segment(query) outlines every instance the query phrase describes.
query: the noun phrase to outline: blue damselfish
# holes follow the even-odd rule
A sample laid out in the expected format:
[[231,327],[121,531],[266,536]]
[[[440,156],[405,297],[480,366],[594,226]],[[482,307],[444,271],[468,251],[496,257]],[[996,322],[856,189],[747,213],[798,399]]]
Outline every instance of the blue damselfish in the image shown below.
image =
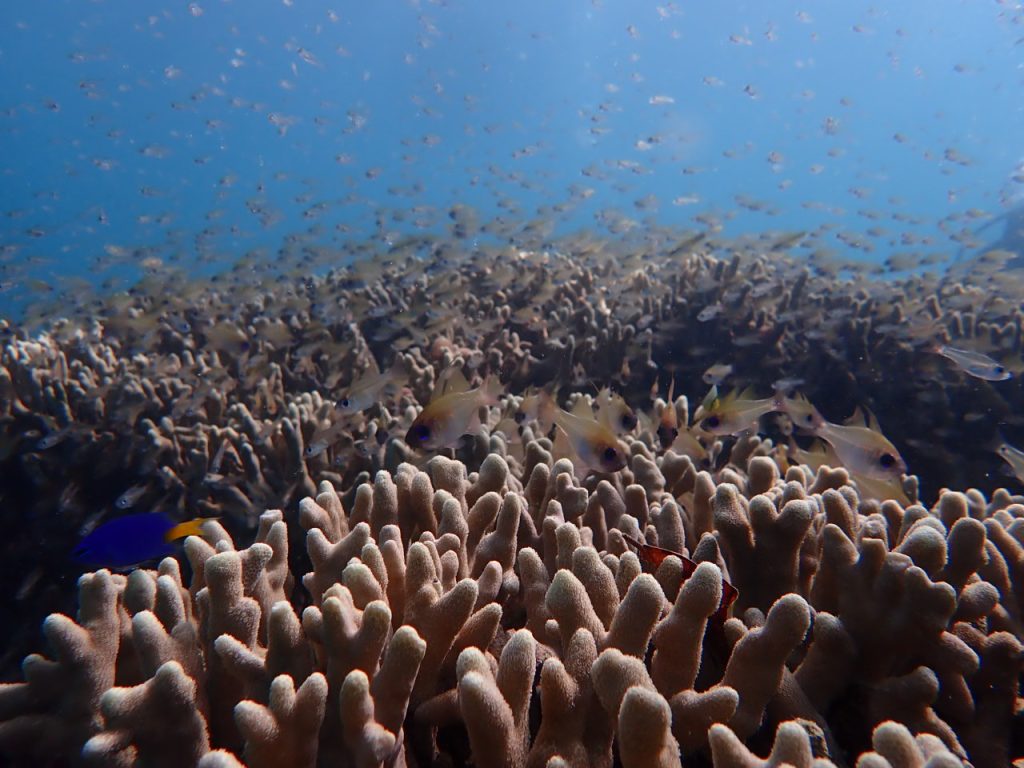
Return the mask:
[[202,523],[211,518],[197,518],[177,524],[161,512],[149,512],[120,517],[102,524],[82,539],[74,550],[75,560],[84,565],[115,568],[128,567],[173,554],[173,541],[191,535],[200,535]]

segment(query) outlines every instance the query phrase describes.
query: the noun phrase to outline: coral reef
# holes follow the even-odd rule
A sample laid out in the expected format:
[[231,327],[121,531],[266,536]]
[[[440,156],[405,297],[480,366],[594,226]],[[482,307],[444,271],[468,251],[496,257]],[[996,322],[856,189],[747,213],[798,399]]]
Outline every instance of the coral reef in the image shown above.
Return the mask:
[[[653,229],[641,243],[568,243],[563,251],[476,250],[422,237],[343,269],[270,287],[240,274],[203,284],[173,272],[35,334],[4,326],[0,365],[0,488],[6,535],[0,549],[7,589],[0,599],[0,673],[11,679],[18,659],[36,646],[40,620],[52,655],[27,657],[21,682],[0,688],[0,754],[16,763],[272,765],[362,764],[640,765],[687,764],[1002,765],[1022,754],[1018,704],[1024,596],[1024,499],[1001,488],[992,443],[1000,434],[1020,444],[1022,388],[969,378],[933,351],[940,341],[972,346],[1014,366],[1021,357],[1023,313],[990,273],[880,281],[822,258],[790,259],[759,240],[720,242],[705,234],[678,242]],[[758,434],[719,437],[687,431],[706,367],[725,358],[731,383],[767,390],[784,377],[834,420],[865,406],[879,416],[913,473],[883,491],[845,468],[803,460],[788,415],[765,418]],[[78,537],[113,515],[151,509],[178,517],[219,517],[184,545],[185,558],[126,575],[101,571],[79,577],[76,621],[71,587],[82,571],[68,557]],[[525,406],[532,386],[559,386],[565,406],[590,402],[588,383],[612,382],[641,417],[623,426],[624,470],[589,477]],[[476,380],[498,376],[508,392],[455,446],[420,455],[401,439],[447,369]],[[344,407],[346,393],[378,372],[385,383],[363,407]],[[647,559],[643,543],[689,558]]]
[[[169,267],[143,281],[128,294],[114,296],[33,333],[0,321],[0,487],[6,536],[0,550],[11,587],[0,599],[1,675],[34,643],[35,626],[49,611],[72,611],[71,588],[80,572],[67,558],[80,534],[120,510],[158,509],[172,515],[219,515],[232,533],[250,536],[260,509],[290,509],[326,479],[348,495],[382,468],[392,472],[411,454],[398,437],[410,407],[427,399],[438,368],[460,359],[469,371],[498,373],[513,394],[535,385],[613,382],[636,409],[647,405],[653,385],[674,379],[692,403],[703,394],[702,371],[726,359],[733,369],[727,383],[768,391],[777,379],[802,380],[801,389],[832,420],[844,419],[861,405],[878,413],[920,486],[907,497],[935,499],[942,487],[996,492],[1002,462],[990,449],[1000,435],[1021,445],[1022,389],[1014,382],[992,387],[964,375],[931,350],[940,341],[987,351],[1012,367],[1020,361],[1022,315],[1007,277],[981,268],[956,277],[924,274],[884,282],[820,255],[805,260],[787,257],[770,239],[722,240],[710,232],[686,235],[654,228],[635,241],[564,240],[556,250],[464,249],[461,242],[411,237],[384,255],[365,249],[350,267],[310,277],[332,254],[311,253],[296,266],[301,274],[265,284],[265,274],[239,269],[207,283]],[[400,358],[408,374],[406,389],[377,412],[349,414],[338,433],[334,400],[362,375]],[[729,459],[741,464],[749,441],[710,445],[701,468],[722,469]],[[457,454],[473,470],[489,451],[479,439]]]
[[[242,549],[217,522],[185,544],[190,580],[173,558],[125,577],[102,570],[80,578],[78,619],[54,614],[44,626],[53,657],[29,656],[23,666],[26,681],[0,686],[0,752],[9,764],[195,765],[268,767],[288,765],[669,766],[682,764],[831,766],[1005,766],[1020,753],[1021,604],[1024,587],[1024,506],[944,493],[933,508],[861,499],[841,470],[794,467],[765,484],[759,454],[714,476],[672,452],[656,458],[634,440],[629,467],[599,483],[583,482],[566,459],[553,460],[545,437],[529,442],[522,464],[497,434],[478,472],[444,456],[379,472],[346,500],[325,480],[287,522],[279,510],[262,514],[255,542]],[[670,544],[699,563],[688,579],[673,555],[649,575],[623,537],[640,535],[650,544]],[[303,539],[310,567],[301,580],[310,604],[292,603],[291,543]],[[733,617],[717,617],[725,576],[740,590]]]

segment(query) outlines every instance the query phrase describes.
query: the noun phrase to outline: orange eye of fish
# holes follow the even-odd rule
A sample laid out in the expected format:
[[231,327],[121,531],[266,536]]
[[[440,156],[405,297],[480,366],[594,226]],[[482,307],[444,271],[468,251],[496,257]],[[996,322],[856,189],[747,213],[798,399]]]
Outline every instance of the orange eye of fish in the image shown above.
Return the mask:
[[895,457],[889,453],[884,453],[879,459],[879,463],[882,467],[887,469],[892,467],[896,465],[897,461]]

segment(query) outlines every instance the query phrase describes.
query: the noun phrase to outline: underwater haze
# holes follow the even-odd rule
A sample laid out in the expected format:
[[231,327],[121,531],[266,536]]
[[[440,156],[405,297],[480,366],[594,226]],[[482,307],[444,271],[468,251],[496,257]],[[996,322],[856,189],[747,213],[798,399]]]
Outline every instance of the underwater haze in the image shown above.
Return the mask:
[[729,768],[768,764],[812,768],[1024,768],[1024,6],[1008,0],[780,1],[486,0],[3,0],[0,21],[0,766],[194,766],[198,768]]
[[223,269],[249,251],[268,262],[297,239],[341,251],[354,241],[393,241],[404,234],[445,229],[452,205],[471,207],[496,238],[539,242],[557,232],[641,230],[652,223],[683,228],[712,226],[733,235],[766,230],[814,232],[804,246],[837,250],[842,256],[881,263],[895,253],[936,262],[956,256],[973,230],[1006,210],[1021,188],[1012,178],[1023,157],[1021,8],[1012,2],[629,3],[621,2],[430,3],[206,2],[179,3],[55,1],[5,4],[0,42],[2,123],[3,311],[11,313],[58,294],[74,300],[87,282],[124,289],[155,259],[198,274]]

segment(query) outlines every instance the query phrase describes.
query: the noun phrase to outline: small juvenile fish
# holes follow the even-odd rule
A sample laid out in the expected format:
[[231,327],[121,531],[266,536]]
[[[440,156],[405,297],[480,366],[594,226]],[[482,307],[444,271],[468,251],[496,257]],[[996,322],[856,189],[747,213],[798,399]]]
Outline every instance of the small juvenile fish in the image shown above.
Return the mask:
[[764,414],[784,410],[783,398],[777,394],[770,398],[754,399],[750,389],[740,392],[733,392],[723,397],[717,397],[717,388],[713,387],[694,416],[700,430],[721,436],[739,434],[750,430]]
[[657,429],[657,434],[662,447],[666,449],[673,445],[680,433],[678,418],[674,402],[674,378],[673,376],[668,394],[668,398],[666,404],[661,413]]
[[577,413],[571,413],[555,407],[552,418],[568,441],[569,446],[582,468],[604,473],[613,473],[625,467],[627,463],[627,453],[613,431],[596,419],[592,413],[588,416]]
[[953,362],[964,372],[971,376],[989,381],[1003,381],[1011,378],[1012,374],[1007,368],[992,358],[982,353],[957,348],[947,345],[939,345],[933,350],[938,354],[942,355]]
[[790,415],[796,425],[827,442],[832,448],[840,463],[853,474],[876,480],[899,480],[908,468],[895,446],[882,434],[876,420],[872,417],[865,425],[839,425],[826,421],[804,398],[792,399],[787,398],[783,401],[785,411]]
[[370,408],[381,399],[382,394],[390,388],[402,386],[406,379],[406,373],[400,358],[396,360],[389,370],[382,373],[366,373],[351,385],[343,397],[337,401],[336,407],[344,414],[355,414]]
[[703,373],[702,378],[704,382],[710,386],[716,386],[731,374],[733,370],[733,366],[729,364],[719,363],[711,366]]
[[622,434],[630,432],[637,426],[637,416],[621,396],[612,392],[609,387],[605,387],[599,393],[596,400],[598,410],[597,415],[598,420],[611,431],[617,434]]
[[1013,474],[1020,482],[1024,483],[1024,451],[1014,447],[1003,441],[995,450],[1008,464]]
[[434,450],[455,445],[461,436],[479,427],[479,409],[483,406],[496,405],[503,389],[497,377],[490,377],[479,387],[470,390],[461,373],[457,371],[441,382],[442,388],[419,414],[405,435],[405,442],[414,449]]
[[720,302],[704,307],[697,316],[698,322],[707,322],[715,318],[722,312],[723,307]]
[[54,447],[65,440],[73,429],[69,426],[59,430],[51,432],[45,435],[38,440],[35,447],[37,451],[47,450]]
[[116,507],[123,510],[131,508],[146,492],[148,485],[144,484],[130,488],[122,493],[115,502]]
[[306,445],[304,451],[305,458],[314,458],[320,455],[325,451],[339,439],[346,426],[345,421],[338,421],[328,426],[319,429],[312,435],[310,440]]
[[191,535],[201,535],[203,523],[214,518],[197,518],[177,524],[161,512],[149,512],[120,517],[103,524],[84,537],[75,548],[73,555],[76,561],[87,566],[118,568],[128,567],[173,554],[175,540]]

